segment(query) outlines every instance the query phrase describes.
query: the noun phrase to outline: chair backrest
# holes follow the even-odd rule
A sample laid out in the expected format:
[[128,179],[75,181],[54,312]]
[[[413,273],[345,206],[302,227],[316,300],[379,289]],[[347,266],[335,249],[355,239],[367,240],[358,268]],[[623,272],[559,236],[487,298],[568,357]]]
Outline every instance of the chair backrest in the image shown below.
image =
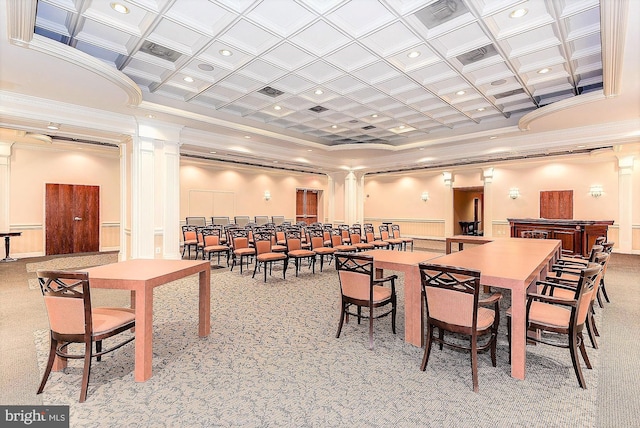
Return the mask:
[[371,242],[375,240],[375,234],[373,226],[370,224],[366,224],[362,227],[364,227],[364,233],[366,242]]
[[591,303],[592,296],[597,290],[597,286],[601,278],[602,270],[602,265],[595,263],[589,263],[588,267],[580,271],[580,277],[576,289],[575,296],[576,306],[572,310],[572,319],[576,326],[584,325]]
[[308,235],[310,240],[311,248],[312,250],[318,248],[324,247],[324,230],[317,228],[308,228]]
[[235,228],[229,229],[230,237],[231,237],[230,242],[232,249],[236,250],[243,248],[249,248],[249,230],[244,228]]
[[186,225],[182,226],[183,237],[184,241],[197,240],[197,233],[196,226],[192,225]]
[[250,221],[250,220],[249,216],[235,216],[234,218],[234,222],[237,226],[242,227],[244,227],[248,225]]
[[206,218],[204,217],[186,217],[186,224],[189,225],[202,226],[206,226]]
[[349,238],[349,225],[345,224],[340,224],[342,225],[338,225],[338,228],[341,232],[343,240]]
[[300,229],[289,228],[285,232],[285,237],[286,241],[287,251],[293,251],[302,249],[302,235]]
[[285,222],[285,217],[283,216],[272,216],[271,219],[272,219],[271,222],[275,224],[273,225],[280,225]]
[[524,231],[521,231],[521,238],[543,239],[547,239],[548,235],[548,231],[534,230],[528,230]]
[[373,291],[374,265],[373,256],[350,253],[343,253],[339,252],[335,254],[335,265],[338,273],[341,290],[342,295],[366,301],[373,301]]
[[604,247],[601,245],[594,245],[591,250],[590,253],[589,259],[587,259],[591,262],[596,262],[596,257],[599,253],[604,252]]
[[606,241],[606,237],[604,236],[600,236],[596,238],[594,242],[594,245],[601,245],[605,243]]
[[343,239],[342,230],[341,230],[337,228],[336,229],[332,229],[330,237],[331,242],[331,246],[334,247],[341,245],[343,245]]
[[613,249],[615,242],[606,242],[602,244],[604,251],[604,252],[611,253]]
[[471,326],[471,330],[475,331],[477,327],[477,318],[480,284],[480,271],[448,266],[443,266],[424,263],[420,263],[419,266],[421,278],[422,294],[425,304],[427,317],[452,325],[463,326]]
[[350,240],[352,244],[357,244],[362,242],[361,232],[359,228],[353,227],[350,230]]
[[259,225],[264,225],[268,223],[269,223],[269,217],[267,216],[255,216],[254,220],[256,224],[256,225],[261,226]]
[[391,233],[393,238],[401,238],[400,231],[400,226],[396,224],[392,224],[391,227]]
[[203,239],[203,243],[205,247],[209,246],[220,245],[221,239],[221,227],[208,227],[201,230],[202,237]]
[[390,238],[389,228],[388,225],[384,224],[383,224],[379,226],[380,238],[381,240],[385,240]]
[[211,217],[211,222],[213,225],[217,225],[224,226],[230,224],[230,220],[229,217],[225,217],[219,216],[220,217],[213,216],[215,217]]
[[92,332],[92,322],[91,301],[89,281],[89,276],[87,272],[52,271],[40,270],[37,274],[40,287],[43,294],[51,331],[58,334],[75,336],[74,341],[81,341],[83,336],[90,339]]
[[253,240],[256,251],[256,255],[259,255],[272,252],[272,244],[273,234],[271,231],[264,229],[259,230],[255,230],[253,233]]

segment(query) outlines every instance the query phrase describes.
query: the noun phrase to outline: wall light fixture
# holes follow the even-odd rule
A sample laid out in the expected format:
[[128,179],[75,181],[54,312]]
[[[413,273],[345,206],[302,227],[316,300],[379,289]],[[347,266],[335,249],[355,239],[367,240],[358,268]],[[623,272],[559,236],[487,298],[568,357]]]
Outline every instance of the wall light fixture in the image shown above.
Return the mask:
[[421,200],[425,202],[429,199],[429,193],[425,191],[421,194]]
[[270,190],[269,192],[268,190],[264,192],[264,199],[267,201],[269,201],[271,198]]
[[520,196],[519,189],[514,187],[509,190],[509,197],[512,199],[516,199]]
[[603,193],[603,189],[601,185],[592,185],[590,188],[590,195],[595,198],[601,197]]

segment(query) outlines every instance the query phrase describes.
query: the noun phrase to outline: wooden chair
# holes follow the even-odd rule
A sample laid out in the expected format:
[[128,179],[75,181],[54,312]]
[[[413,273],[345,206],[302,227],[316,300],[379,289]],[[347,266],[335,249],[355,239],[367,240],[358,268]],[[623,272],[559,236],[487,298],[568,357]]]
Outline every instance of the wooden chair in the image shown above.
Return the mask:
[[319,256],[320,263],[320,267],[321,273],[323,270],[324,258],[327,257],[330,263],[333,256],[336,251],[334,248],[325,246],[324,231],[318,228],[308,228],[308,240],[311,246],[311,250]]
[[271,218],[271,222],[276,226],[283,224],[285,221],[285,217],[283,216],[272,216]]
[[524,231],[521,231],[521,238],[542,239],[547,239],[548,237],[548,231],[534,230],[528,230]]
[[203,245],[203,260],[205,257],[205,253],[208,257],[209,262],[212,254],[217,254],[218,262],[218,266],[220,263],[220,255],[225,253],[227,266],[229,266],[230,249],[227,245],[223,245],[221,241],[222,231],[221,227],[212,227],[208,228],[202,229]]
[[191,216],[193,217],[186,217],[186,224],[189,225],[198,226],[202,227],[206,226],[206,218],[204,217],[197,217]]
[[[526,308],[527,320],[527,330],[537,334],[527,336],[528,340],[553,346],[565,348],[569,348],[574,370],[580,386],[586,390],[586,386],[577,353],[579,349],[588,369],[592,368],[584,344],[583,330],[586,322],[591,302],[591,298],[601,272],[600,264],[593,263],[581,270],[578,283],[575,287],[561,283],[546,281],[539,281],[535,284],[543,289],[541,293],[532,293],[528,295]],[[557,289],[565,289],[573,292],[573,298],[569,299],[555,296]],[[510,327],[510,308],[507,313],[509,348],[511,348]]]
[[394,238],[389,229],[389,225],[384,224],[379,226],[380,240],[384,241],[389,243],[391,249],[395,249],[402,250],[404,246],[404,241],[399,238]]
[[[610,301],[608,294],[606,290],[606,287],[604,279],[605,277],[604,273],[603,273],[597,296],[600,307],[603,307],[603,302],[601,297],[601,293],[603,295],[607,303],[611,302]],[[611,254],[615,243],[613,242],[603,242],[602,244],[604,252]]]
[[234,219],[234,223],[239,227],[246,227],[250,222],[250,217],[248,216],[235,216]]
[[211,224],[213,225],[220,226],[224,226],[230,224],[230,220],[229,217],[217,216],[213,216],[215,217],[211,217]]
[[403,248],[406,252],[408,244],[410,244],[412,253],[414,249],[414,239],[412,238],[406,237],[402,237],[400,233],[400,226],[396,224],[392,224],[391,227],[391,234],[393,238],[402,240],[403,244]]
[[388,242],[382,240],[376,239],[374,230],[373,226],[369,224],[365,224],[364,226],[365,243],[373,244],[376,249],[388,249],[390,245]]
[[288,262],[288,257],[286,253],[272,251],[272,234],[270,231],[262,230],[260,231],[256,230],[253,234],[256,256],[256,260],[252,277],[254,277],[261,262],[264,267],[264,282],[266,282],[267,276],[267,266],[269,266],[269,271],[271,274],[273,263],[283,260],[283,279],[285,279]]
[[339,229],[341,233],[342,239],[343,244],[349,244],[351,243],[350,238],[349,225],[345,224],[341,224],[337,226],[337,229]]
[[[65,359],[84,359],[83,373],[79,403],[86,400],[91,367],[91,362],[94,357],[100,362],[102,355],[113,351],[134,340],[134,336],[121,341],[108,349],[102,350],[102,341],[123,332],[135,328],[135,313],[133,309],[123,308],[92,307],[88,272],[53,271],[39,270],[37,274],[49,320],[50,328],[50,349],[47,364],[37,394],[42,394],[52,369],[56,356]],[[68,345],[72,343],[80,343],[85,345],[83,354],[72,354],[67,352]]]
[[313,273],[315,273],[316,252],[303,248],[302,235],[300,230],[291,228],[286,231],[285,234],[287,250],[287,256],[295,261],[295,273],[297,278],[299,271],[299,262],[304,259],[308,259]]
[[254,219],[255,224],[259,226],[266,225],[268,222],[269,224],[269,217],[267,216],[255,216]]
[[351,245],[355,248],[357,252],[371,250],[375,249],[375,245],[368,243],[362,241],[361,231],[359,227],[353,226],[350,230],[350,237]]
[[239,259],[240,273],[242,274],[244,259],[247,259],[247,269],[249,265],[249,260],[256,254],[256,250],[249,245],[249,230],[245,228],[235,228],[233,229],[229,229],[229,240],[231,251],[232,259],[231,272]]
[[[356,316],[359,325],[361,318],[369,318],[369,347],[373,350],[373,320],[391,314],[392,320],[392,332],[396,334],[396,306],[397,300],[395,286],[396,275],[378,279],[374,278],[374,264],[372,256],[337,252],[335,256],[341,291],[341,310],[339,326],[335,337],[339,339],[344,322],[348,322],[348,315]],[[375,309],[391,304],[391,308],[381,313],[374,313]],[[362,307],[368,308],[368,314],[362,315]],[[357,307],[357,312],[350,312],[351,305]],[[389,283],[388,287],[382,284]]]
[[[479,391],[477,353],[490,349],[492,365],[496,367],[496,355],[497,333],[499,325],[499,302],[503,296],[499,293],[495,293],[483,300],[479,299],[480,287],[480,272],[461,268],[420,263],[420,268],[423,301],[425,305],[427,322],[426,343],[421,369],[425,370],[429,359],[432,343],[439,342],[441,351],[444,345],[458,349],[470,351],[474,393]],[[444,331],[468,336],[470,340],[470,346],[452,340],[446,341]],[[439,329],[439,337],[434,337],[434,328]],[[479,343],[479,339],[485,341]]]
[[182,257],[184,257],[186,251],[188,250],[188,257],[190,260],[190,253],[192,247],[196,252],[196,260],[198,255],[197,238],[197,233],[196,226],[192,225],[182,225],[183,241],[183,248]]
[[338,228],[332,229],[331,234],[331,247],[340,252],[355,252],[357,247],[344,243],[343,238],[343,230]]

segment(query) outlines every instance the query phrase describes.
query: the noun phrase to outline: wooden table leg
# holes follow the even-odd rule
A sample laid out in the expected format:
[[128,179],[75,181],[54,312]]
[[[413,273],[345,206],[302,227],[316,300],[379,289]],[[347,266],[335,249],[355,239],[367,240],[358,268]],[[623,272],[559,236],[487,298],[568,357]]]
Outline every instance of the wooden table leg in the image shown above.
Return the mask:
[[422,347],[424,343],[424,331],[423,308],[421,296],[421,287],[420,272],[418,266],[412,266],[404,272],[405,304],[405,341],[416,346]]
[[526,355],[526,289],[511,289],[512,293],[511,338],[511,376],[518,379],[525,379]]
[[210,333],[210,303],[211,299],[210,292],[210,270],[206,269],[199,273],[199,337],[207,337]]
[[135,316],[136,320],[135,339],[135,366],[134,379],[138,382],[143,382],[149,379],[152,375],[152,334],[153,328],[152,324],[153,314],[153,289],[145,287],[135,292]]

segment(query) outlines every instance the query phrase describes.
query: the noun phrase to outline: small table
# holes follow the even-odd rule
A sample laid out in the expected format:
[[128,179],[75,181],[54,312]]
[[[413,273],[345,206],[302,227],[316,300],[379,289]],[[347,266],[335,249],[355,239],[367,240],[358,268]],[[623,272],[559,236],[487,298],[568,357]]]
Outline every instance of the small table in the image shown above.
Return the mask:
[[446,238],[445,245],[445,254],[451,254],[451,243],[458,243],[458,250],[461,251],[463,250],[463,244],[485,244],[494,240],[493,238],[489,238],[480,236],[470,235],[457,235],[450,237]]
[[1,262],[12,262],[17,260],[16,258],[12,258],[9,256],[10,252],[10,238],[14,236],[21,236],[21,232],[0,232],[0,237],[4,237],[5,239],[5,258],[1,260],[0,261]]
[[420,274],[418,266],[419,263],[425,261],[441,256],[443,254],[437,253],[419,251],[411,252],[377,249],[362,252],[361,254],[370,255],[374,257],[374,266],[378,277],[382,277],[382,270],[386,269],[394,271],[399,271],[404,273],[405,315],[405,341],[419,347],[423,346],[424,340],[424,309],[422,303],[422,292]]
[[[207,337],[210,332],[210,265],[209,261],[149,259],[134,259],[85,269],[89,274],[90,288],[119,289],[131,290],[131,304],[135,312],[135,363],[134,380],[142,383],[152,377],[153,289],[158,286],[198,273],[199,277],[199,305],[198,309],[199,319],[199,337]],[[66,365],[66,360],[56,358],[53,370],[62,370]]]

